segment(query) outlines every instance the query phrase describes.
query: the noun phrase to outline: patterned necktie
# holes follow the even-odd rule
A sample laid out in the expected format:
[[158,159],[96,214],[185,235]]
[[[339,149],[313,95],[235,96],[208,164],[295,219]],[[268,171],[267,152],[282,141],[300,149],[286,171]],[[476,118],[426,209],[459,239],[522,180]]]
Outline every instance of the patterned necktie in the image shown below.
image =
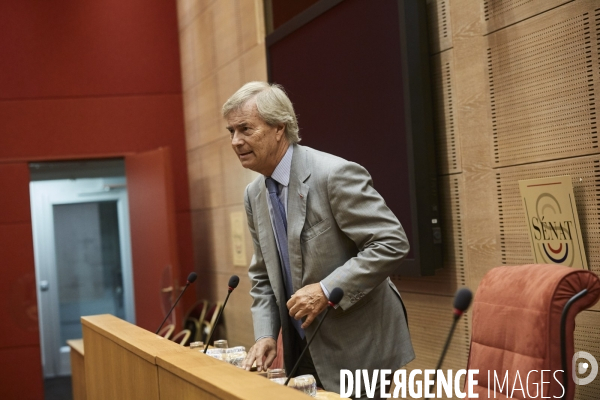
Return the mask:
[[[271,178],[266,178],[266,186],[268,190],[271,204],[274,214],[274,219],[273,223],[279,246],[279,252],[286,293],[286,298],[289,299],[293,293],[293,290],[287,240],[287,222],[285,209],[278,195],[278,185],[276,181]],[[292,323],[300,335],[303,340],[304,338],[304,331],[301,327],[302,321],[290,317]]]

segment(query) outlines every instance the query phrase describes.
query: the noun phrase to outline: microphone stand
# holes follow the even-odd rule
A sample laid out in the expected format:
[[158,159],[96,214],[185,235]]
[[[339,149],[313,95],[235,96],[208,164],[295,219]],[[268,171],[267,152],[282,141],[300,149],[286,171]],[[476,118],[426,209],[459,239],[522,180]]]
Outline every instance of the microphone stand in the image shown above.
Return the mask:
[[[447,351],[449,347],[455,328],[460,317],[462,316],[463,312],[458,310],[455,310],[453,321],[450,331],[448,335],[441,355],[437,365],[436,365],[434,377],[432,385],[431,383],[425,394],[429,393],[435,386],[436,380],[437,382],[437,377],[438,371],[441,367]],[[430,397],[425,397],[425,399],[430,399]]]
[[166,321],[167,319],[171,314],[173,310],[179,301],[183,294],[187,288],[187,287],[192,283],[188,280],[185,287],[184,288],[181,292],[176,301],[173,305],[170,310],[166,315],[164,319],[155,333],[158,334],[160,330]]
[[223,311],[226,305],[230,295],[234,289],[230,286],[225,300],[223,305],[220,309],[216,318],[215,322],[212,327],[209,335],[207,339],[205,347],[203,353],[206,354],[209,344],[214,332],[217,325],[219,321]]
[[285,382],[284,385],[287,386],[291,378],[296,372],[299,366],[299,364],[304,355],[308,349],[310,345],[316,336],[316,333],[319,331],[320,327],[327,316],[331,308],[332,308],[331,303],[328,303],[331,305],[327,307],[327,308],[324,315],[320,320],[315,330],[315,333],[310,339],[302,352],[299,357],[298,360],[292,370]]

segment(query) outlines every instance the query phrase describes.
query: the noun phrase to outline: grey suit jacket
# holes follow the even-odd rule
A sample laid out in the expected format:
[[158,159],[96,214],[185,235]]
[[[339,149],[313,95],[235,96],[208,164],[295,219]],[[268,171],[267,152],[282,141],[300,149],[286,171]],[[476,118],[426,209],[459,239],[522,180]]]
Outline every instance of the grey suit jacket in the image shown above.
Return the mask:
[[[329,291],[336,287],[342,288],[345,294],[337,309],[331,310],[309,349],[317,372],[326,390],[339,392],[340,369],[397,369],[415,359],[401,297],[389,277],[410,249],[402,226],[373,187],[370,175],[363,167],[335,156],[295,144],[288,193],[288,246],[294,292],[309,284],[322,282]],[[252,309],[255,337],[270,336],[277,338],[281,326],[283,335],[285,368],[289,372],[295,363],[290,354],[290,345],[294,327],[289,322],[278,252],[269,215],[264,179],[261,175],[246,188],[245,203],[249,227],[254,245],[254,255],[248,272],[251,280]],[[312,337],[319,321],[315,320],[306,330],[308,338]]]

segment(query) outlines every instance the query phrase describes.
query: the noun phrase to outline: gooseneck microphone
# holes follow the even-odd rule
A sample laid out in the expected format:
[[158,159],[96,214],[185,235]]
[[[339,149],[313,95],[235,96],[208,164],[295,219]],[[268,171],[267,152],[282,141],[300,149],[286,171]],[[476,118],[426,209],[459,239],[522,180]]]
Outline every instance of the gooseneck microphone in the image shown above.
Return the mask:
[[[441,367],[453,335],[457,323],[460,318],[468,308],[472,300],[472,293],[470,289],[466,288],[460,288],[455,295],[453,305],[453,322],[438,363],[435,369],[433,384],[431,384],[429,389],[426,393],[430,393],[434,386],[437,379],[437,372]],[[427,399],[430,397],[424,397]]]
[[203,352],[206,354],[210,341],[217,325],[229,298],[232,291],[238,286],[239,282],[239,277],[236,275],[232,275],[229,280],[228,287],[228,293],[224,303],[220,310],[208,336],[205,347]]
[[189,285],[194,282],[197,278],[197,274],[195,272],[191,272],[188,276],[186,285],[185,286],[183,290],[180,294],[176,301],[173,305],[156,331],[157,335],[165,322],[170,315]]
[[331,291],[328,302],[328,306],[323,317],[319,322],[312,337],[310,339],[300,355],[297,361],[287,379],[284,384],[287,386],[291,378],[296,372],[303,357],[320,329],[323,322],[327,316],[331,308],[333,308],[340,302],[344,295],[343,289],[336,287]]

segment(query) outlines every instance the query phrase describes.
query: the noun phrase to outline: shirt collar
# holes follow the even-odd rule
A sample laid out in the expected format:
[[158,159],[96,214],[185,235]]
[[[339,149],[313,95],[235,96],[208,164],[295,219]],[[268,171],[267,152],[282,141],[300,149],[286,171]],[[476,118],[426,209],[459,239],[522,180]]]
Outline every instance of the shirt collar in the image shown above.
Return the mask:
[[285,154],[273,172],[271,178],[278,182],[280,184],[287,187],[289,184],[291,169],[291,165],[293,153],[293,145],[289,145],[289,146]]

